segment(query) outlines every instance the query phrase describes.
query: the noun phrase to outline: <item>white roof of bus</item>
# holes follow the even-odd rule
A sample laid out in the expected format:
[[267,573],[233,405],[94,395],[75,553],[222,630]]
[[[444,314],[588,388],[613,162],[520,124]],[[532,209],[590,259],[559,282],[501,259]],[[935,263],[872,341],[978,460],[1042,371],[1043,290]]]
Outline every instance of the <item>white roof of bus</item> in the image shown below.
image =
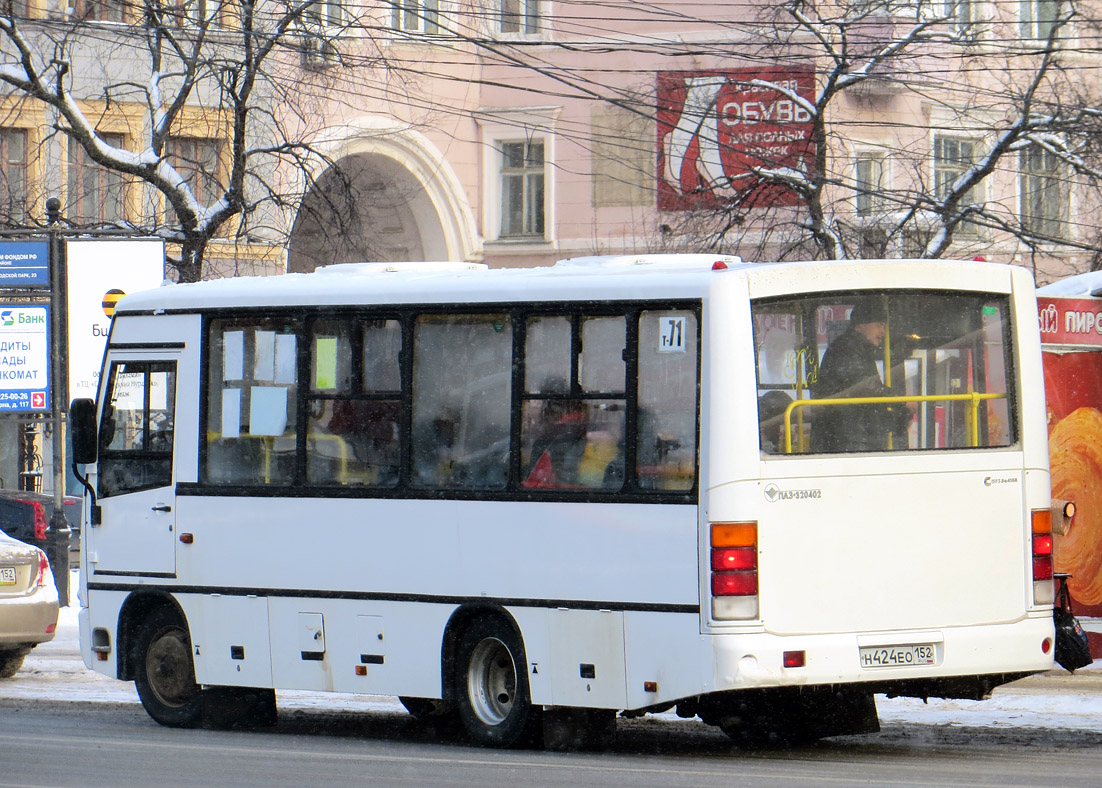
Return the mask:
[[[551,266],[523,268],[490,268],[484,264],[452,262],[350,263],[323,267],[313,272],[263,277],[238,277],[187,284],[167,284],[158,288],[128,295],[117,304],[116,312],[237,306],[343,304],[464,303],[580,299],[599,293],[602,298],[654,298],[657,291],[671,298],[701,297],[714,264],[722,261],[729,269],[749,266],[736,257],[720,255],[641,255],[628,257],[586,257],[563,260]],[[538,279],[538,297],[531,288]]]
[[1053,283],[1038,288],[1037,293],[1041,296],[1054,296],[1077,297],[1102,296],[1102,271],[1094,271],[1068,277]]
[[[168,310],[190,310],[224,307],[241,307],[380,304],[479,303],[601,299],[702,298],[717,274],[712,267],[720,261],[728,271],[785,272],[786,292],[791,292],[792,268],[802,268],[796,279],[810,290],[852,286],[858,271],[884,270],[884,261],[829,261],[770,263],[745,263],[738,257],[692,253],[688,255],[647,255],[572,258],[544,267],[490,269],[484,264],[452,262],[350,263],[323,267],[314,272],[264,277],[239,277],[184,284],[171,284],[126,296],[117,304],[116,313]],[[930,286],[950,286],[964,270],[992,272],[1001,271],[1000,279],[1009,276],[1010,265],[925,259],[913,262],[925,269]],[[900,285],[913,281],[913,269],[904,261],[892,260],[890,269],[902,277]]]

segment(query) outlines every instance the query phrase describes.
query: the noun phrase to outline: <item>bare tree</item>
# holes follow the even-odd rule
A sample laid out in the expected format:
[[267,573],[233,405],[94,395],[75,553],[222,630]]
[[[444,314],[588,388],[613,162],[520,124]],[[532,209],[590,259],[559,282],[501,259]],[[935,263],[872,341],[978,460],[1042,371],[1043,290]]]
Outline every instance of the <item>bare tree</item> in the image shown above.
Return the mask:
[[[146,199],[140,212],[109,211],[98,222],[162,236],[179,252],[170,260],[183,282],[200,279],[208,247],[215,238],[265,238],[265,230],[284,225],[277,217],[292,208],[323,160],[308,144],[308,93],[299,90],[302,61],[355,22],[350,19],[326,19],[325,26],[311,23],[330,8],[321,0],[297,0],[259,5],[252,0],[179,3],[145,0],[129,6],[109,0],[77,0],[74,8],[53,8],[47,18],[0,15],[0,82],[23,109],[47,108],[49,123],[44,138],[62,141],[70,161],[86,165],[85,176],[106,178],[108,198],[134,201],[134,185],[141,186]],[[122,121],[129,144],[112,131]],[[304,122],[296,128],[288,126],[296,119]],[[268,241],[283,240],[269,233]],[[132,24],[103,24],[123,20]]]
[[[1049,216],[1050,202],[1077,184],[1089,202],[1097,192],[1101,170],[1097,165],[1098,95],[1078,73],[1073,25],[1083,34],[1092,26],[1070,2],[1044,6],[1051,14],[1036,25],[1035,34],[1020,41],[1019,20],[961,18],[961,5],[939,2],[813,4],[800,0],[769,9],[762,27],[776,61],[815,63],[813,89],[798,87],[792,79],[749,78],[737,73],[728,78],[798,106],[804,153],[795,165],[773,149],[748,143],[753,134],[715,134],[719,87],[705,101],[686,99],[681,121],[688,114],[701,148],[715,157],[699,188],[722,197],[664,217],[670,238],[734,253],[835,258],[900,254],[931,257],[1003,249],[1027,256],[1059,249],[1087,260],[1098,251],[1099,230],[1066,233],[1071,216]],[[897,170],[892,183],[856,170],[854,147],[862,139]],[[742,160],[741,183],[718,161],[725,157]],[[761,200],[762,192],[771,188],[785,190],[794,200]],[[1035,180],[1016,185],[1013,180],[1040,161]]]

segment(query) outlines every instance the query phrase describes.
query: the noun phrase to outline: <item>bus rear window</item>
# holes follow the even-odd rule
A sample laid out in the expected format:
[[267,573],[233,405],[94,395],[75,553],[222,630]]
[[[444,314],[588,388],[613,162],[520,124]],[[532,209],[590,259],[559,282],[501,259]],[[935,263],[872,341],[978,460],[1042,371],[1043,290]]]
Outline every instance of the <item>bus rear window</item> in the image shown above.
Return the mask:
[[753,308],[761,449],[765,454],[843,453],[1004,447],[1016,441],[1016,412],[1012,376],[1008,297],[1000,295],[939,292],[874,292],[860,291],[756,302]]

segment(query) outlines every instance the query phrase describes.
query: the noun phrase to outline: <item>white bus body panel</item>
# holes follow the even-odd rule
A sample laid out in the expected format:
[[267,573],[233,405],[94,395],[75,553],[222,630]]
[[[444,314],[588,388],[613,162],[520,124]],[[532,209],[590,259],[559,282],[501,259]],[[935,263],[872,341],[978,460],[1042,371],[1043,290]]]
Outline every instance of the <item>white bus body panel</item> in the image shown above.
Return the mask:
[[[507,609],[523,635],[532,700],[537,704],[637,709],[715,691],[756,687],[922,678],[1049,669],[1053,661],[1040,646],[1052,633],[1051,607],[1033,605],[1029,569],[1029,511],[1049,504],[1039,337],[1026,273],[1007,266],[1003,292],[1021,289],[1013,301],[1021,346],[1015,360],[1022,440],[1010,449],[878,456],[763,458],[758,445],[750,298],[864,287],[865,263],[764,265],[708,274],[662,275],[649,281],[597,276],[580,284],[560,271],[540,272],[539,299],[700,298],[703,302],[699,506],[442,500],[178,495],[174,505],[179,530],[192,535],[191,544],[174,541],[174,580],[135,579],[134,591],[169,584],[188,619],[206,622],[191,628],[199,683],[440,697],[440,650],[445,626],[460,605],[485,601]],[[406,279],[387,294],[374,275],[359,285],[335,276],[230,283],[216,291],[187,286],[128,297],[127,308],[250,306],[332,303],[454,303],[532,299],[531,274],[491,271],[456,275],[432,295]],[[199,472],[200,324],[199,315],[121,316],[115,322],[111,342],[184,342],[178,366],[175,479],[195,483]],[[709,607],[708,522],[757,520],[761,619],[747,622],[714,621]],[[116,676],[118,653],[94,660],[90,631],[102,627],[114,637],[127,590],[96,590],[91,610],[81,610],[82,653],[89,668]],[[924,261],[936,276],[919,280],[914,265],[892,260],[898,286],[994,290],[991,273]],[[935,643],[940,662],[933,666],[865,669],[857,657],[861,646]],[[109,529],[85,526],[84,578],[96,580],[97,554],[126,548],[107,544]],[[786,650],[806,650],[806,668],[781,668]],[[194,590],[224,588],[220,596]]]

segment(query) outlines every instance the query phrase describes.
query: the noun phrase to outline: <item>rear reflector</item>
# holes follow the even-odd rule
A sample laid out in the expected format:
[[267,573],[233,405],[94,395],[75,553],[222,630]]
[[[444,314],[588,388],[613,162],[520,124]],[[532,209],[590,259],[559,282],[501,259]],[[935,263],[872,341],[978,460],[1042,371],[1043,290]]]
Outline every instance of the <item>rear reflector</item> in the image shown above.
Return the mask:
[[802,650],[798,651],[787,651],[783,652],[782,665],[786,668],[797,668],[804,667],[806,663],[806,652]]

